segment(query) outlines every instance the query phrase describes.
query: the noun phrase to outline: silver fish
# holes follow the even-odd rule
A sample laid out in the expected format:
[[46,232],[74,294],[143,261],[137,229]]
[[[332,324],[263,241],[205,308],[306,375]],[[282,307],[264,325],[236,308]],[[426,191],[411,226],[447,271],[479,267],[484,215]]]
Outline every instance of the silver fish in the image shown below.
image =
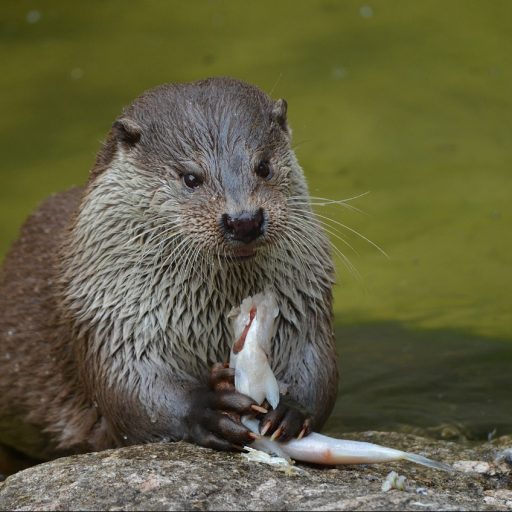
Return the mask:
[[[260,404],[266,399],[274,409],[279,403],[279,385],[269,364],[268,358],[270,344],[275,332],[275,320],[279,313],[275,297],[270,291],[245,298],[239,308],[235,308],[230,314],[235,334],[235,340],[231,353],[230,366],[235,369],[235,388],[241,393],[248,395]],[[334,438],[317,433],[312,433],[303,438],[284,441],[273,441],[268,437],[262,437],[252,443],[252,447],[272,455],[311,463],[331,465],[346,464],[370,464],[406,460],[432,468],[447,471],[455,471],[450,465],[432,460],[423,456],[371,443]],[[259,433],[259,421],[251,417],[245,417],[241,420],[252,432]]]

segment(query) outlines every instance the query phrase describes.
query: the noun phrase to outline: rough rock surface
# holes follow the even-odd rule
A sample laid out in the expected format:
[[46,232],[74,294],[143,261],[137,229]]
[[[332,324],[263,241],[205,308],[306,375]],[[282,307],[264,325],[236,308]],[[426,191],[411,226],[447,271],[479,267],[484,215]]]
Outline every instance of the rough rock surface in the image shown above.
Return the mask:
[[[9,477],[0,486],[0,510],[423,510],[512,510],[512,464],[511,455],[512,437],[502,437],[493,442],[474,446],[430,440],[415,436],[392,433],[366,432],[345,437],[373,442],[423,454],[456,465],[460,471],[453,473],[440,472],[405,462],[390,464],[321,468],[299,464],[303,471],[291,475],[265,464],[248,461],[239,454],[217,452],[183,443],[165,443],[131,447],[64,458],[30,468]],[[391,470],[406,477],[404,490],[381,491],[382,484]]]

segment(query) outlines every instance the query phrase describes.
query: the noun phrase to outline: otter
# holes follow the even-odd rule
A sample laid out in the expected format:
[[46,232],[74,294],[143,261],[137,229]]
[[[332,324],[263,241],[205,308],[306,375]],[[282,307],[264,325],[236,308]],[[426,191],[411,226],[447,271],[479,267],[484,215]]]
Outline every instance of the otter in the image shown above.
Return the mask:
[[337,393],[338,371],[332,323],[332,291],[334,272],[328,239],[312,212],[304,175],[292,148],[286,100],[274,100],[255,86],[230,78],[212,78],[190,83],[166,84],[145,92],[132,103],[113,124],[84,186],[51,196],[24,224],[2,267],[0,277],[0,445],[39,460],[138,443],[184,440],[215,449],[234,450],[255,438],[236,418],[254,411],[254,401],[230,387],[216,384],[233,376],[220,364],[228,360],[233,337],[227,314],[247,296],[269,289],[275,294],[280,312],[270,360],[284,395],[277,410],[259,414],[263,432],[284,439],[304,434],[304,427],[320,429],[331,412]]

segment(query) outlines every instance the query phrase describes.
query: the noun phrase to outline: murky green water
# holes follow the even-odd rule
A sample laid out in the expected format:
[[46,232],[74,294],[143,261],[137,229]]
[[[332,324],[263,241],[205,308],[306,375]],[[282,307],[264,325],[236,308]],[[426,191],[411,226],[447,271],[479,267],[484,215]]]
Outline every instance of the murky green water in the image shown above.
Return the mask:
[[186,1],[27,1],[4,2],[0,11],[0,254],[4,254],[26,215],[48,194],[84,181],[100,142],[121,107],[147,88],[166,81],[185,81],[212,75],[232,75],[254,83],[289,101],[289,115],[299,156],[315,196],[341,199],[371,192],[350,203],[365,211],[365,215],[334,207],[319,207],[319,213],[356,229],[383,248],[390,258],[332,221],[326,221],[357,250],[357,254],[333,235],[333,240],[362,274],[358,279],[338,259],[339,283],[335,292],[341,367],[344,378],[338,407],[329,424],[329,429],[421,427],[432,433],[442,424],[460,425],[459,431],[481,436],[493,431],[512,433],[512,293],[512,241],[511,232],[512,176],[512,1],[408,1]]
[[337,406],[325,429],[334,433],[363,429],[384,430],[397,430],[452,440],[475,439],[487,439],[512,432],[512,376],[511,371],[512,343],[501,340],[493,340],[448,329],[420,330],[409,329],[395,322],[374,323],[339,327],[337,331],[340,353],[341,391]]

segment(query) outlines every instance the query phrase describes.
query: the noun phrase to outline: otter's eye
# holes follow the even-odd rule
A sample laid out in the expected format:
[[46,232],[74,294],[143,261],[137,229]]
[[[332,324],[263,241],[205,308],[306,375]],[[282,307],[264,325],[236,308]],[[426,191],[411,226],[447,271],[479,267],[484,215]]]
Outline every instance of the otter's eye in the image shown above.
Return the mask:
[[258,176],[264,179],[270,179],[272,176],[272,170],[270,164],[267,160],[261,160],[256,167],[255,171]]
[[202,184],[202,179],[193,174],[186,174],[184,175],[183,176],[183,180],[185,184],[187,187],[192,189],[196,188]]

